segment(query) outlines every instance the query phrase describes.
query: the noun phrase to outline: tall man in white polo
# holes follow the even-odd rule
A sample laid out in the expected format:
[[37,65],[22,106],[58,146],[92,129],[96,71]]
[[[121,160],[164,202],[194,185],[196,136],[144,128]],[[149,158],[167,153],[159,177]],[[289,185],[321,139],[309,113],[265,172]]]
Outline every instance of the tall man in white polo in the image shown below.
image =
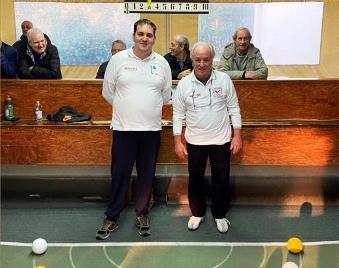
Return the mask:
[[[230,155],[238,153],[242,147],[241,130],[241,116],[236,91],[230,78],[227,74],[211,69],[215,53],[213,47],[206,43],[200,42],[193,46],[191,53],[193,72],[179,81],[174,97],[173,110],[173,128],[175,151],[178,157],[182,159],[188,158],[189,180],[188,192],[189,204],[192,214],[188,222],[188,230],[196,230],[203,221],[206,211],[206,192],[204,180],[205,171],[208,157],[211,165],[212,181],[211,211],[216,223],[218,231],[223,233],[227,231],[230,224],[226,217],[230,204],[230,185],[229,181],[230,165]],[[185,133],[186,145],[181,141],[182,125],[186,119],[186,129]],[[231,120],[233,128],[233,138],[232,133]]]
[[133,36],[134,46],[129,49],[119,52],[112,57],[107,67],[104,78],[102,96],[113,106],[111,127],[113,131],[112,158],[111,173],[112,177],[111,196],[106,212],[106,217],[96,235],[97,239],[106,239],[118,226],[118,220],[125,203],[132,169],[135,161],[138,177],[135,209],[136,217],[136,225],[140,235],[148,235],[150,228],[148,216],[148,208],[150,196],[155,176],[156,161],[160,143],[161,120],[162,114],[162,106],[170,100],[171,92],[171,71],[167,62],[163,57],[152,50],[155,40],[156,24],[146,19],[141,19],[135,23]]

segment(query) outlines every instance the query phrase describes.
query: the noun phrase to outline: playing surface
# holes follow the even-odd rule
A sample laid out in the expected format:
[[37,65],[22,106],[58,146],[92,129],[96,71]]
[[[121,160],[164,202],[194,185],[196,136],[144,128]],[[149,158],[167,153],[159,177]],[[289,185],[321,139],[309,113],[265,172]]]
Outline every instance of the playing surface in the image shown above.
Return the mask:
[[[209,210],[206,219],[196,232],[187,231],[187,220],[190,213],[187,206],[154,204],[150,212],[152,236],[144,238],[138,235],[134,226],[134,215],[133,206],[128,206],[123,212],[120,218],[120,228],[113,232],[110,238],[102,242],[95,240],[95,231],[101,224],[106,203],[94,202],[43,200],[34,198],[20,201],[3,201],[1,214],[2,218],[1,233],[1,267],[25,268],[41,265],[51,268],[72,267],[86,268],[125,267],[132,268],[137,267],[160,268],[175,267],[199,267],[266,268],[281,268],[286,261],[292,261],[305,268],[339,268],[339,226],[337,222],[339,218],[338,206],[313,207],[308,203],[290,207],[237,205],[233,206],[228,216],[232,224],[227,234],[219,234]],[[303,254],[295,255],[288,253],[285,244],[290,236],[299,236],[304,242],[305,248]],[[38,237],[44,237],[49,243],[48,251],[39,257],[31,253],[31,242]]]

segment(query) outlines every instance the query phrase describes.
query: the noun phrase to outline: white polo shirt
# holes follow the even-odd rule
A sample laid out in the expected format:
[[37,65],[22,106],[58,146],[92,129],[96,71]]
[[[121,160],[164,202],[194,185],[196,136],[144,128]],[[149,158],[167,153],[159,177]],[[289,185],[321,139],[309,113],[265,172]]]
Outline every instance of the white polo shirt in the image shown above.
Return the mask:
[[142,60],[134,55],[132,48],[120,52],[111,57],[106,70],[104,78],[102,94],[105,99],[113,106],[111,128],[122,131],[156,131],[161,129],[162,106],[170,100],[172,87],[171,72],[168,62],[160,55],[154,52],[148,57]]
[[181,135],[183,121],[186,120],[186,125],[185,138],[188,143],[196,145],[222,145],[231,140],[232,133],[230,119],[234,128],[241,128],[242,123],[239,105],[237,95],[233,83],[227,74],[217,71],[212,71],[211,76],[205,85],[196,78],[193,72],[180,80],[174,93],[173,110],[173,135]]

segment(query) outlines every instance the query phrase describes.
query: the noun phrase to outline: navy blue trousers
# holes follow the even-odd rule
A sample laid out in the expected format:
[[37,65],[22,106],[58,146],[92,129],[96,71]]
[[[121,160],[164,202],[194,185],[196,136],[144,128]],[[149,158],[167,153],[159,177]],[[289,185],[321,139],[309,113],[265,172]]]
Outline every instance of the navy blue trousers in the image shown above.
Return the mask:
[[210,161],[212,177],[211,200],[211,210],[213,217],[219,219],[224,218],[230,207],[230,142],[223,145],[194,145],[187,143],[188,157],[189,180],[188,191],[189,205],[193,216],[202,217],[206,214],[206,194],[205,173],[208,157]]
[[156,161],[160,144],[160,131],[113,131],[113,139],[111,157],[112,155],[111,172],[112,181],[111,184],[111,194],[109,203],[105,214],[108,219],[117,220],[124,206],[128,192],[129,183],[134,163],[136,164],[137,175],[135,211],[137,216],[148,213],[149,201],[155,177]]

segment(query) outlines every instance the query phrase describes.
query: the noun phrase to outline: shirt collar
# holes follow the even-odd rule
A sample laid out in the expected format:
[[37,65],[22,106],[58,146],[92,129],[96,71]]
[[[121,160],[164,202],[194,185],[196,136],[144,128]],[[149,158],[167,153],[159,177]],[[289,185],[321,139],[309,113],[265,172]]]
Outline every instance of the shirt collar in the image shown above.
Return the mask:
[[[210,83],[211,83],[213,82],[211,81],[216,79],[216,75],[214,70],[212,70],[211,74],[207,82],[206,81],[206,85]],[[194,71],[190,74],[191,76],[191,81],[193,82],[202,84],[202,82],[197,79],[194,73]]]
[[146,61],[153,60],[155,57],[155,52],[152,50],[151,54],[146,58],[145,59],[141,59],[135,55],[133,51],[133,47],[132,47],[130,48],[129,48],[127,52],[128,56],[142,61]]

